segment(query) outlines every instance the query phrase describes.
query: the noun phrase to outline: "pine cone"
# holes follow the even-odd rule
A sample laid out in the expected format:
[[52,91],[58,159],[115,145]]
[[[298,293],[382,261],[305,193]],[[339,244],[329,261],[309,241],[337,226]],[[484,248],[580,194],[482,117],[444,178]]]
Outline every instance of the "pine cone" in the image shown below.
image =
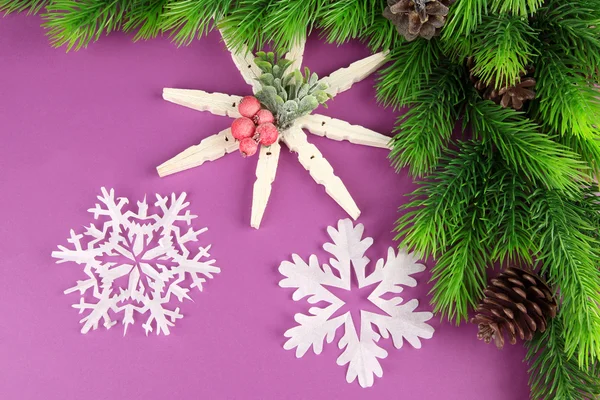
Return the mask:
[[519,80],[515,85],[498,88],[494,80],[488,84],[473,73],[474,62],[473,57],[469,57],[467,61],[467,66],[470,73],[470,78],[474,86],[479,92],[484,99],[491,100],[505,108],[510,107],[516,110],[520,110],[526,101],[531,100],[535,98],[535,92],[533,89],[536,83],[535,79],[533,78],[534,68],[531,66],[526,67],[526,70],[520,73]]
[[504,333],[508,332],[510,343],[515,345],[517,335],[523,340],[530,340],[536,331],[545,332],[547,318],[552,318],[556,315],[557,305],[550,290],[544,281],[532,271],[528,271],[518,268],[510,267],[491,282],[484,292],[485,297],[476,310],[477,314],[470,322],[479,324],[478,338],[489,344],[493,338],[498,349],[504,346]]
[[429,40],[434,36],[438,35],[446,20],[450,6],[456,0],[388,0],[388,4],[383,13],[384,17],[390,20],[395,25],[398,32],[406,38],[406,40],[411,41],[420,36]]

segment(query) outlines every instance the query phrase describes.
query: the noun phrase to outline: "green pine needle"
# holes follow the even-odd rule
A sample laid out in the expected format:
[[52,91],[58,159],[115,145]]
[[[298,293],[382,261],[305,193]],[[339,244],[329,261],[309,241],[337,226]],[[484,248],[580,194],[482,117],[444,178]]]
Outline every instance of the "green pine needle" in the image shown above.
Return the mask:
[[526,17],[529,15],[534,15],[537,10],[544,4],[544,0],[491,0],[491,4],[490,8],[492,12],[500,14],[509,14],[517,15],[522,17]]
[[556,138],[557,142],[565,146],[580,156],[582,160],[586,162],[589,169],[589,180],[592,180],[600,175],[600,132],[596,137],[591,139],[574,135],[563,135]]
[[398,33],[396,29],[392,23],[381,15],[377,15],[373,23],[365,28],[365,34],[366,40],[369,46],[373,51],[388,50],[393,48],[404,40]]
[[565,62],[566,56],[561,57],[550,49],[546,49],[541,58],[536,71],[536,100],[534,104],[534,109],[539,119],[549,128],[563,135],[573,134],[590,139],[597,139],[599,133],[598,124],[600,117],[600,102],[598,90],[591,85],[584,74],[586,73],[573,65],[578,65],[575,59]]
[[472,34],[471,40],[474,44],[472,56],[474,57],[475,65],[472,72],[485,82],[500,88],[516,83],[521,72],[525,71],[525,67],[531,63],[535,54],[536,32],[528,24],[526,20],[516,17],[503,15],[496,17],[485,17],[479,27],[478,31]]
[[566,344],[564,334],[565,325],[570,324],[570,318],[560,315],[549,321],[545,332],[536,334],[532,340],[526,343],[528,350],[526,359],[530,365],[530,373],[529,384],[531,388],[531,398],[536,399],[573,400],[583,400],[596,399],[600,394],[600,385],[597,378],[600,374],[600,369],[596,363],[589,368],[580,369],[574,357],[569,357],[565,351]]
[[472,127],[474,135],[492,143],[496,147],[506,163],[514,171],[521,174],[529,180],[539,185],[559,189],[572,190],[578,186],[578,181],[584,179],[585,175],[582,171],[584,167],[583,162],[577,160],[577,155],[557,143],[540,131],[538,125],[526,118],[523,114],[511,109],[504,109],[488,100],[472,100],[469,104],[466,116]]
[[395,28],[391,22],[384,18],[382,14],[386,3],[379,0],[355,1],[357,0],[341,0],[333,2],[329,2],[324,5],[319,22],[319,27],[324,29],[327,42],[341,44],[349,40],[359,38],[364,40],[368,40],[370,47],[374,50],[382,49],[386,50],[392,47],[399,38]]
[[17,12],[22,12],[27,11],[28,15],[32,14],[36,14],[40,12],[45,5],[50,1],[48,0],[0,0],[0,12],[4,12],[6,14]]
[[378,81],[376,85],[377,91],[377,99],[386,106],[393,106],[394,109],[408,105],[414,102],[416,92],[429,83],[429,77],[433,71],[439,64],[440,60],[443,56],[440,48],[436,41],[416,40],[416,41],[405,43],[393,49],[389,56],[392,63],[381,71]]
[[235,51],[247,51],[251,52],[262,47],[269,39],[264,34],[264,23],[268,15],[268,11],[272,5],[276,5],[278,0],[239,0],[236,5],[235,11],[227,15],[218,22],[218,26],[221,31],[224,38],[230,47]]
[[434,310],[456,322],[466,320],[469,308],[475,306],[482,296],[486,283],[485,268],[489,261],[484,242],[489,235],[489,230],[484,222],[489,211],[485,195],[488,178],[494,166],[490,147],[476,142],[458,142],[458,149],[445,152],[441,159],[439,167],[411,194],[411,201],[401,208],[406,211],[398,220],[395,230],[398,234],[396,240],[404,238],[403,244],[420,255],[430,254],[438,260],[432,271],[432,278],[435,282],[432,290]]
[[123,26],[123,30],[127,32],[135,31],[136,33],[133,40],[148,39],[155,37],[160,34],[162,30],[161,23],[165,7],[170,0],[131,0],[130,10],[127,14],[127,18]]
[[595,76],[596,81],[599,77],[600,57],[600,1],[596,0],[579,1],[575,8],[573,2],[568,0],[548,0],[546,5],[540,9],[533,21],[535,27],[540,30],[542,39],[552,51],[559,55],[564,55],[571,65],[576,66],[578,70],[582,70],[586,76]]
[[442,34],[442,38],[445,40],[454,37],[463,37],[468,35],[475,30],[482,20],[483,16],[487,14],[488,8],[488,0],[458,0],[450,7],[446,25],[443,27]]
[[91,42],[99,39],[101,35],[120,29],[123,25],[126,8],[129,4],[129,0],[113,0],[109,1],[99,0],[53,0],[46,8],[46,13],[42,15],[45,20],[43,26],[48,29],[48,33],[52,45],[56,47],[66,46],[67,50],[84,48]]
[[326,38],[329,43],[343,43],[356,38],[362,35],[366,27],[374,23],[375,17],[375,5],[373,0],[369,0],[364,2],[359,2],[352,0],[339,0],[341,1],[332,2],[324,6],[320,23],[320,27],[324,29]]
[[171,36],[177,45],[187,45],[191,43],[193,39],[198,38],[208,33],[213,27],[213,21],[220,18],[229,12],[231,5],[231,1],[227,0],[205,0],[201,1],[193,0],[168,0],[165,6],[160,25],[162,31],[171,31]]
[[531,233],[533,229],[529,204],[531,195],[529,182],[522,179],[520,175],[516,174],[502,162],[497,162],[495,171],[490,177],[486,191],[486,196],[490,209],[494,210],[492,216],[485,222],[488,229],[488,248],[492,249],[490,258],[504,266],[505,262],[514,263],[522,263],[533,264],[532,253],[534,246]]
[[420,90],[414,93],[414,103],[405,114],[399,117],[396,126],[392,150],[389,156],[396,170],[409,166],[412,176],[422,176],[431,172],[436,165],[451,136],[459,114],[460,104],[465,98],[462,82],[465,69],[463,67],[448,63],[444,63],[430,74],[428,84],[423,86]]
[[272,3],[268,10],[268,13],[262,27],[263,31],[264,37],[273,42],[274,48],[277,52],[283,53],[299,43],[311,32],[316,20],[320,13],[323,6],[324,0],[286,0]]
[[[550,284],[560,289],[561,313],[569,322],[564,328],[565,352],[569,357],[576,355],[580,366],[586,367],[600,359],[600,273],[598,266],[600,259],[600,243],[595,236],[598,228],[589,222],[597,218],[598,208],[598,199],[594,193],[587,193],[571,199],[559,191],[538,189],[532,202],[533,218],[537,225],[534,234],[539,247],[539,257],[542,263],[541,273],[548,278]],[[597,209],[593,218],[579,203],[591,203],[588,208]]]

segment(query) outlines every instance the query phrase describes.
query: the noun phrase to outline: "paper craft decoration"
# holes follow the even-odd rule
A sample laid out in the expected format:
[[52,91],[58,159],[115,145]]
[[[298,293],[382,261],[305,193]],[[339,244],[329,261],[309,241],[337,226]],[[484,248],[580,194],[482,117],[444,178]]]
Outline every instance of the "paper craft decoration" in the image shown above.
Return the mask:
[[72,262],[83,265],[86,278],[63,293],[67,294],[77,291],[81,294],[80,302],[72,306],[87,314],[80,322],[84,324],[80,332],[85,334],[91,329],[97,329],[101,319],[104,327],[108,329],[118,322],[111,318],[119,316],[126,334],[128,325],[133,324],[135,313],[148,315],[143,325],[146,335],[156,329],[156,333],[168,335],[176,320],[183,317],[178,307],[173,310],[169,303],[175,297],[180,303],[185,299],[191,299],[188,294],[193,287],[202,292],[204,283],[220,270],[210,258],[209,250],[211,246],[201,247],[191,245],[207,228],[195,230],[191,227],[185,230],[197,216],[190,213],[185,193],[163,197],[157,194],[154,206],[159,210],[154,214],[150,214],[146,199],[137,203],[137,210],[126,210],[125,206],[130,203],[127,198],[115,198],[114,191],[101,188],[102,195],[97,197],[101,203],[88,210],[102,224],[97,226],[92,223],[83,234],[76,234],[74,230],[70,230],[69,247],[58,245],[59,251],[52,252],[52,257],[57,258],[57,263]]
[[[321,265],[315,255],[310,256],[307,264],[299,255],[293,254],[291,262],[283,261],[278,269],[285,277],[278,285],[284,288],[294,288],[293,300],[298,301],[306,297],[309,304],[324,302],[327,306],[310,307],[308,315],[299,313],[295,315],[296,326],[286,331],[284,336],[289,338],[284,345],[285,350],[296,349],[296,357],[301,358],[312,347],[315,354],[320,354],[325,340],[332,342],[339,327],[344,326],[344,333],[338,343],[339,348],[344,350],[337,360],[337,364],[341,366],[348,364],[346,379],[349,384],[357,378],[362,387],[373,386],[374,376],[381,377],[383,373],[379,360],[387,357],[388,353],[377,344],[381,336],[386,339],[391,337],[396,348],[401,349],[404,339],[415,348],[421,348],[420,338],[427,339],[432,337],[434,330],[426,321],[432,318],[432,312],[414,312],[418,305],[418,300],[414,299],[404,303],[402,297],[389,295],[402,293],[403,286],[415,287],[418,282],[410,275],[424,271],[425,266],[418,263],[414,255],[401,250],[397,255],[392,247],[388,249],[387,259],[378,259],[373,272],[367,275],[366,268],[370,260],[364,255],[373,242],[372,238],[362,238],[364,228],[362,224],[354,226],[350,219],[339,220],[337,230],[330,226],[327,231],[333,242],[324,244],[323,248],[334,257],[328,263]],[[345,303],[326,288],[331,287],[351,290],[351,276],[353,268],[360,288],[376,284],[368,299],[386,314],[380,314],[360,310],[360,333],[356,332],[350,311],[338,316],[333,316]]]
[[[299,161],[317,183],[324,185],[327,193],[354,219],[358,218],[360,211],[341,179],[335,175],[332,167],[316,147],[308,142],[304,129],[316,135],[336,140],[346,140],[352,143],[389,149],[390,138],[361,126],[352,125],[345,121],[317,114],[310,114],[297,119],[290,128],[282,132],[277,142],[270,146],[261,146],[256,172],[256,180],[254,185],[251,218],[251,226],[258,229],[263,217],[275,178],[282,141],[290,150],[298,153]],[[162,177],[202,165],[205,161],[213,161],[227,154],[238,150],[238,145],[232,135],[229,127],[216,134],[203,139],[199,144],[189,148],[157,167],[158,174]],[[201,90],[164,88],[162,97],[168,101],[201,111],[208,111],[217,115],[228,116],[235,119],[241,116],[237,108],[242,96],[206,92]],[[327,92],[333,96],[347,90],[355,83],[364,79],[386,62],[386,52],[380,52],[353,63],[348,67],[339,69],[321,80],[328,85]],[[260,84],[256,79],[261,73],[254,61],[254,56],[245,49],[240,53],[231,52],[233,60],[244,79],[252,88],[255,94],[260,88]],[[289,70],[301,67],[305,43],[303,40],[284,57],[295,62]]]

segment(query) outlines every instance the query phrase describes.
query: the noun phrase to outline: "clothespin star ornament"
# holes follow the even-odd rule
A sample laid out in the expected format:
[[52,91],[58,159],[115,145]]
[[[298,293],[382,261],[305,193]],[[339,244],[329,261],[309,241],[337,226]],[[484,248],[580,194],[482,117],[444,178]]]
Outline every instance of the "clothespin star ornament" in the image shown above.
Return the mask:
[[[281,131],[277,141],[269,146],[260,146],[256,172],[256,180],[254,185],[251,218],[251,226],[258,229],[264,214],[275,178],[282,142],[292,151],[296,152],[300,163],[316,182],[324,186],[327,193],[354,219],[358,218],[360,211],[341,179],[335,175],[332,167],[315,145],[308,142],[304,129],[313,134],[340,141],[345,140],[356,144],[389,149],[390,138],[361,126],[353,125],[345,121],[317,114],[308,114],[295,119],[287,129]],[[189,169],[220,158],[239,149],[239,144],[233,136],[230,127],[204,139],[197,145],[192,146],[157,167],[158,174],[162,177]],[[238,110],[242,96],[206,92],[199,90],[164,88],[162,96],[165,100],[197,110],[234,118],[242,117]],[[348,89],[355,83],[365,79],[386,62],[386,52],[380,52],[355,62],[319,80],[327,85],[326,92],[331,98]],[[257,93],[261,88],[261,84],[257,79],[262,72],[255,62],[254,56],[244,48],[241,52],[234,52],[228,46],[234,62],[245,81],[252,87],[253,93]],[[292,61],[291,70],[298,70],[302,63],[305,42],[303,41],[288,51],[285,58]]]

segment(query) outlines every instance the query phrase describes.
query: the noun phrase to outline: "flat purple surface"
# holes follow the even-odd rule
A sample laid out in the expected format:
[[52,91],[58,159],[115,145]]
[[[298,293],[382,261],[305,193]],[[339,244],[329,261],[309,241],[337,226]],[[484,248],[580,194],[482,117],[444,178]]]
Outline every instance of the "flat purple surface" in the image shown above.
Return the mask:
[[[390,354],[382,363],[384,374],[369,390],[345,381],[345,368],[335,365],[340,351],[333,342],[318,356],[310,352],[300,359],[283,348],[283,332],[294,324],[293,314],[307,311],[307,303],[291,301],[292,291],[279,288],[277,266],[294,252],[306,258],[313,252],[325,259],[320,246],[328,238],[324,228],[346,217],[342,209],[317,186],[291,153],[283,150],[269,206],[259,232],[249,227],[251,196],[256,158],[244,159],[236,154],[161,180],[154,171],[157,165],[205,137],[226,128],[231,120],[167,103],[161,99],[162,87],[194,88],[236,94],[250,94],[216,32],[186,48],[176,48],[167,38],[135,43],[126,35],[114,34],[81,51],[68,53],[50,47],[37,17],[11,16],[0,19],[0,388],[1,399],[129,399],[376,399],[519,400],[529,398],[523,346],[509,346],[501,352],[476,340],[476,326],[462,325],[459,329],[434,317],[435,334],[419,351],[407,345],[396,351],[389,340],[381,341]],[[71,263],[56,265],[50,255],[58,244],[65,244],[71,227],[79,232],[93,220],[86,210],[94,205],[101,186],[114,187],[117,194],[135,201],[153,193],[188,192],[191,212],[199,215],[196,225],[210,228],[200,239],[209,244],[223,272],[181,306],[183,317],[168,336],[144,335],[140,322],[130,327],[124,338],[121,325],[81,335],[78,312],[70,306],[78,301],[78,294],[61,294],[82,277],[81,267]],[[363,214],[359,220],[376,242],[367,254],[374,261],[393,243],[392,227],[400,204],[414,187],[406,173],[394,174],[384,151],[310,136],[309,140],[316,144],[352,193]],[[391,130],[396,114],[375,104],[372,78],[335,98],[323,113],[385,133]],[[304,62],[322,76],[369,54],[359,42],[337,47],[325,44],[314,35],[308,43]],[[421,303],[419,310],[428,310],[429,270],[417,276],[420,286],[405,292],[405,298],[416,297]],[[364,300],[354,298],[350,304],[359,307]]]

